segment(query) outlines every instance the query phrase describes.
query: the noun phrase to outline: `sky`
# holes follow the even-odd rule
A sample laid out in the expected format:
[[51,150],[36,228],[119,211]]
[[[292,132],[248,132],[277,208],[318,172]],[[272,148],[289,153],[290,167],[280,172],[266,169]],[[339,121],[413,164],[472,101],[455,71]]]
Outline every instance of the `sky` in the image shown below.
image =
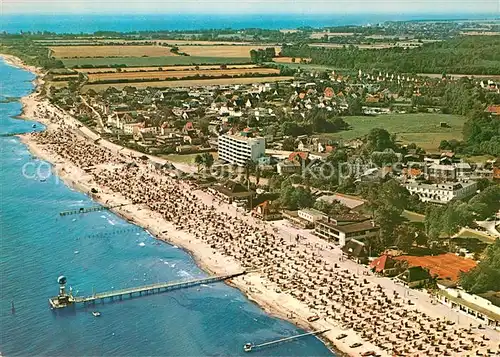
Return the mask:
[[486,14],[500,17],[500,0],[375,0],[223,0],[1,0],[2,14],[157,14],[165,14],[174,13],[189,14],[193,13],[202,14],[264,14],[268,13],[343,14],[367,13],[410,14]]

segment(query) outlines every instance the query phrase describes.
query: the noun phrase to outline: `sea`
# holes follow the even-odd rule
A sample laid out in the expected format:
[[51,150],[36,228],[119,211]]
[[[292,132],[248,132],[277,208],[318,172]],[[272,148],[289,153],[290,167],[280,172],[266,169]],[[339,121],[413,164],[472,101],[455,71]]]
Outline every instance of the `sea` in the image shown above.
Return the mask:
[[16,15],[2,14],[1,31],[9,33],[32,32],[43,32],[85,34],[101,31],[131,32],[142,31],[183,30],[216,29],[238,29],[251,28],[274,29],[293,29],[301,27],[313,27],[318,28],[331,26],[360,25],[373,25],[389,21],[439,20],[482,19],[499,19],[498,14],[461,14],[457,13],[451,14],[385,13],[371,14],[365,13],[363,14],[231,14],[217,15],[195,14],[99,15],[94,14],[74,15]]
[[[270,316],[249,300],[238,290],[222,283],[203,286],[86,307],[80,306],[55,312],[49,308],[48,298],[58,294],[58,276],[65,275],[68,281],[66,288],[78,296],[153,283],[198,278],[208,276],[196,264],[190,255],[176,246],[158,242],[146,231],[107,211],[60,217],[59,212],[97,205],[88,196],[67,186],[51,173],[50,165],[34,157],[17,137],[4,135],[44,129],[43,125],[14,118],[21,112],[21,104],[13,99],[29,94],[33,89],[33,74],[0,61],[0,292],[0,356],[235,356],[244,354],[243,345],[248,342],[258,343],[302,333],[294,324]],[[251,352],[256,356],[333,356],[332,352],[317,338],[310,336],[298,340]],[[93,317],[92,312],[98,310],[101,317]]]

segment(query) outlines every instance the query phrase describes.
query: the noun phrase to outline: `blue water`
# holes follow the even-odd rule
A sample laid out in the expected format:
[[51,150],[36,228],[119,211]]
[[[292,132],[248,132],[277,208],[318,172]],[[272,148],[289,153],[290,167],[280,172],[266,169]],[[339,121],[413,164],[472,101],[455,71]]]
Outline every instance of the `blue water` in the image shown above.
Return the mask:
[[448,19],[481,19],[498,17],[498,13],[492,14],[410,14],[332,14],[316,15],[302,14],[284,14],[210,15],[191,14],[143,15],[121,15],[117,16],[107,15],[2,15],[2,31],[10,33],[46,31],[58,33],[92,33],[96,31],[113,31],[122,32],[145,31],[177,30],[216,29],[234,28],[232,29],[253,28],[276,29],[288,29],[306,26],[317,27],[376,24],[387,21],[401,21],[425,19],[429,20]]
[[[0,231],[1,235],[0,254],[1,332],[0,351],[4,356],[44,355],[49,356],[227,356],[241,355],[243,344],[250,341],[259,342],[303,332],[292,324],[270,317],[236,290],[222,283],[191,289],[187,289],[100,305],[87,309],[83,307],[55,313],[49,309],[47,299],[58,292],[57,277],[62,274],[66,275],[74,293],[81,295],[104,290],[117,289],[161,281],[168,281],[207,276],[195,264],[191,257],[182,250],[167,244],[160,244],[145,231],[108,212],[98,212],[77,216],[60,217],[58,212],[95,204],[85,195],[67,187],[54,176],[42,182],[34,177],[40,164],[16,137],[0,137]],[[258,356],[332,356],[331,352],[316,338],[308,337],[301,340],[254,352]],[[22,96],[32,90],[32,74],[6,65],[0,61],[1,96]],[[19,103],[0,104],[0,134],[32,130],[31,123],[10,118],[19,113],[21,108]],[[103,316],[95,319],[90,312],[97,308]],[[125,228],[132,229],[122,234],[112,234]],[[11,311],[11,300],[15,305],[15,315]],[[47,168],[42,166],[41,174],[46,175]]]

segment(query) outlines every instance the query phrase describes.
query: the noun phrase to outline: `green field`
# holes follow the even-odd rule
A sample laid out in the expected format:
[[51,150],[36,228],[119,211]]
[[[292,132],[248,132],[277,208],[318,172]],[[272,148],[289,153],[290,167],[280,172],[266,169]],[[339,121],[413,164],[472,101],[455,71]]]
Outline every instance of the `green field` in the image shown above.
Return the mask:
[[[367,134],[372,128],[384,128],[392,134],[397,134],[397,140],[406,143],[414,143],[426,150],[437,150],[441,140],[462,139],[462,129],[466,119],[464,116],[441,114],[434,114],[420,113],[418,114],[393,114],[373,116],[352,116],[344,117],[344,119],[351,127],[352,129],[336,133],[322,134],[321,137],[337,140],[349,140],[362,137]],[[447,128],[439,127],[441,122],[445,122],[451,127]]]
[[241,64],[250,63],[250,58],[243,57],[239,58],[209,57],[183,56],[168,56],[164,57],[122,57],[84,58],[64,59],[62,60],[65,66],[70,68],[79,65],[92,65],[96,67],[123,64],[130,67],[180,65],[207,64]]

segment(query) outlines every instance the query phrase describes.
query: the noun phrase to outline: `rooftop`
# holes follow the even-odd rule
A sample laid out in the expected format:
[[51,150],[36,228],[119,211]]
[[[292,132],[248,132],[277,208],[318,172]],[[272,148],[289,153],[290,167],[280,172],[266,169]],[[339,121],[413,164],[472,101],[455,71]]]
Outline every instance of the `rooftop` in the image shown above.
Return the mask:
[[453,182],[434,184],[428,184],[417,182],[415,182],[407,183],[406,186],[413,187],[418,187],[430,189],[438,189],[443,190],[454,191],[474,185],[477,182],[473,181],[465,181],[463,182]]
[[375,225],[369,220],[364,221],[360,222],[344,224],[338,225],[336,221],[330,221],[323,219],[318,222],[319,223],[329,226],[328,227],[336,229],[336,230],[347,234],[348,233],[361,232],[370,230],[379,229],[379,227]]
[[407,261],[410,266],[421,266],[429,269],[429,270],[432,275],[436,275],[440,278],[456,282],[459,278],[460,272],[467,272],[475,267],[477,264],[474,260],[461,257],[451,253],[447,253],[434,256],[410,256],[406,255],[397,257],[393,259]]

